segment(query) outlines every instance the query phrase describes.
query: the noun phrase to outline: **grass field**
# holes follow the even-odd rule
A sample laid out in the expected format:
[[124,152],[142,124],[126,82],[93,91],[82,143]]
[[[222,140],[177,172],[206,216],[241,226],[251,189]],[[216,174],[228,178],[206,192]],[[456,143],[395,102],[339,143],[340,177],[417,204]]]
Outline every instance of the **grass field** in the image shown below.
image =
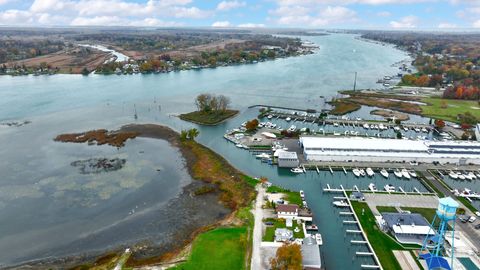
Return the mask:
[[[400,270],[402,269],[397,261],[394,256],[392,250],[403,250],[402,246],[401,246],[391,238],[381,231],[376,225],[374,216],[367,204],[360,202],[352,201],[351,203],[367,236],[369,241],[378,257],[384,269],[395,270]],[[362,213],[362,209],[365,209],[363,216]]]
[[387,206],[377,206],[376,208],[380,213],[387,212],[396,213],[398,212],[396,208],[395,207]]
[[228,110],[224,111],[214,111],[210,112],[200,111],[196,111],[179,115],[180,119],[191,122],[204,125],[215,125],[220,123],[227,119],[232,117],[236,115],[238,112],[237,110]]
[[188,261],[173,268],[170,269],[175,270],[219,270],[230,269],[234,270],[239,269],[245,269],[245,256],[246,246],[248,242],[247,235],[247,231],[246,227],[238,227],[234,228],[220,228],[202,234],[194,241],[191,254]]
[[[480,106],[477,101],[457,100],[434,98],[425,98],[421,100],[429,105],[421,105],[422,115],[433,118],[437,118],[446,120],[454,122],[458,122],[457,115],[459,114],[463,114],[468,111],[478,119],[480,119]],[[447,104],[447,108],[442,108],[442,104],[445,102]]]
[[[272,226],[268,226],[266,229],[265,234],[263,237],[263,241],[266,241],[273,242],[275,237],[275,229],[278,228],[286,228],[286,221],[283,219],[268,218],[264,220],[266,221],[270,221],[274,223],[274,225]],[[301,225],[298,225],[296,221],[293,221],[293,228],[287,228],[293,231],[294,238],[298,238],[303,239],[305,236],[302,229]],[[298,227],[301,230],[298,232],[294,232],[294,229]]]
[[295,192],[288,190],[276,186],[272,186],[267,189],[267,192],[272,193],[282,193],[286,195],[283,198],[290,204],[295,204],[302,208],[303,205],[302,200],[300,195],[299,192]]
[[332,102],[331,101],[331,105],[335,106],[334,107],[330,112],[330,114],[335,115],[344,115],[358,110],[362,107],[359,105],[354,103],[348,102],[341,100],[337,100]]

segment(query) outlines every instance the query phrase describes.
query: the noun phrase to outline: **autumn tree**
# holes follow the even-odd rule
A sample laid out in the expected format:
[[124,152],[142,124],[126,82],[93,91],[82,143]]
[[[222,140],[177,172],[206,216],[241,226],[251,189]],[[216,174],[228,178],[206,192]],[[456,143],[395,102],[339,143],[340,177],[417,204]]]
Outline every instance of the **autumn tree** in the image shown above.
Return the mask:
[[231,102],[229,98],[223,95],[220,95],[217,97],[218,101],[218,106],[220,110],[225,111],[227,110]]
[[247,122],[245,128],[249,131],[253,131],[258,127],[259,123],[260,122],[256,119],[254,119],[252,120]]
[[436,128],[440,130],[444,128],[445,127],[445,123],[444,121],[440,119],[436,119],[434,123]]
[[272,270],[302,270],[302,258],[301,249],[300,245],[292,243],[288,243],[283,245],[277,249],[276,256],[270,260],[270,265]]

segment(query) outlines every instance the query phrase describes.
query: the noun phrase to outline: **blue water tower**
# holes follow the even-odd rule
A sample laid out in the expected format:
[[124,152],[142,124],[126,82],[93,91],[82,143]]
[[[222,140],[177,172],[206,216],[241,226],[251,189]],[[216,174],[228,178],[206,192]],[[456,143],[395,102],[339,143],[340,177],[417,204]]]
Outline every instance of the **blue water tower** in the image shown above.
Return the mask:
[[[439,199],[439,204],[436,211],[436,214],[431,224],[430,228],[435,235],[430,237],[430,230],[423,243],[420,253],[420,258],[425,259],[429,270],[434,269],[447,269],[449,270],[453,268],[454,248],[454,236],[456,212],[459,206],[458,202],[449,197]],[[451,259],[450,266],[447,260],[442,255],[443,250],[444,252],[445,235],[449,225],[448,222],[452,222]],[[439,223],[436,227],[435,223]]]

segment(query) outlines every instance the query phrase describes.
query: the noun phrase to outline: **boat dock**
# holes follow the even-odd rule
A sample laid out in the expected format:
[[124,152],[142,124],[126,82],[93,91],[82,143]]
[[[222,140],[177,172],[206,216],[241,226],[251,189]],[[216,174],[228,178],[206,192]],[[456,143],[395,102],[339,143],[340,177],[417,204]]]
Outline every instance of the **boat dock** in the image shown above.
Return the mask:
[[[347,195],[347,191],[340,185],[343,195],[344,196],[340,198],[345,198],[346,201],[351,212],[340,212],[339,214],[342,216],[349,215],[354,217],[354,220],[343,220],[343,224],[356,224],[359,229],[347,229],[344,231],[348,234],[359,234],[363,236],[363,240],[350,240],[351,245],[367,245],[369,251],[356,251],[355,254],[356,256],[367,257],[373,257],[375,264],[362,264],[361,267],[363,269],[383,269],[377,256],[373,248],[369,242],[367,237],[352,206],[350,201]],[[329,190],[330,188],[329,184],[328,186]]]

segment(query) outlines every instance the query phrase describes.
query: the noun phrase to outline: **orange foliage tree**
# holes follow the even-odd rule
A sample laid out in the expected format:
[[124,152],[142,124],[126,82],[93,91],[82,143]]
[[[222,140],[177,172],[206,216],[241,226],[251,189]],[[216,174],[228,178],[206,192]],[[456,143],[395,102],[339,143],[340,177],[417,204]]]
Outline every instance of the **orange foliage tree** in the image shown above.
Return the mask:
[[271,270],[302,270],[302,257],[300,245],[292,243],[288,243],[283,245],[277,249],[276,256],[270,260]]

